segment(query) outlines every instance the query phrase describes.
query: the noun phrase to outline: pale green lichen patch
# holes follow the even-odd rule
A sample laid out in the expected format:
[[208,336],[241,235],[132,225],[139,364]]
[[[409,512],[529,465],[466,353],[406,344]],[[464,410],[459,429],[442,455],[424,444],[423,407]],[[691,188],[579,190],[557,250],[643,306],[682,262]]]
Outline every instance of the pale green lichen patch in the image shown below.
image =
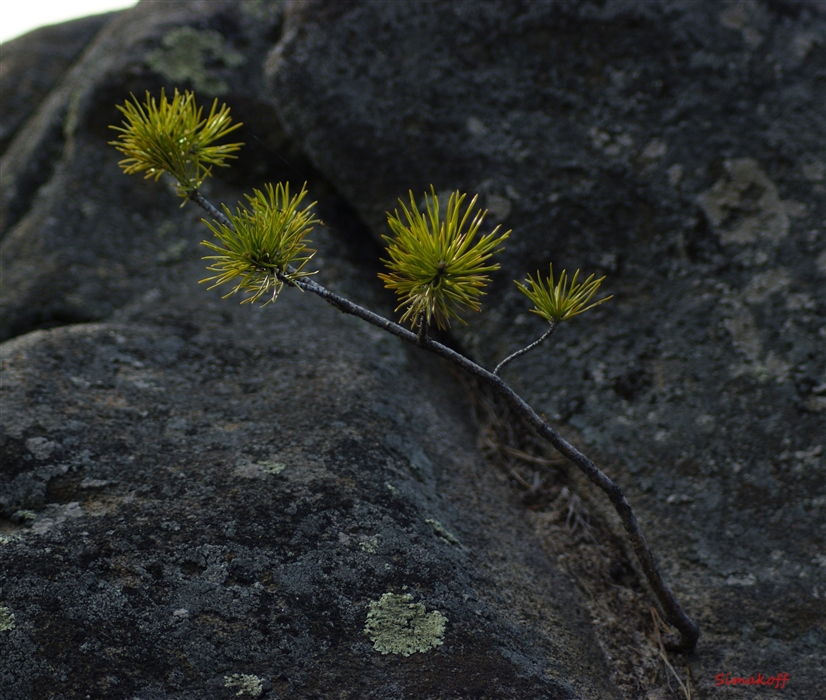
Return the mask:
[[251,674],[236,674],[224,677],[225,687],[230,688],[238,688],[237,696],[247,695],[254,698],[262,697],[263,691],[263,679]]
[[803,216],[806,208],[801,204],[793,201],[781,201],[777,186],[769,178],[754,159],[742,158],[723,161],[726,173],[710,190],[699,196],[698,201],[712,227],[724,244],[751,244],[761,239],[777,242],[788,234],[790,226],[789,216]]
[[186,249],[189,242],[185,239],[179,239],[166,246],[166,248],[157,253],[155,257],[156,261],[164,265],[173,264],[181,261],[185,257]]
[[270,476],[275,476],[280,474],[285,470],[287,466],[284,462],[268,460],[263,460],[255,462],[249,462],[245,460],[241,460],[235,468],[235,475],[247,478],[267,478]]
[[449,542],[456,545],[460,544],[459,540],[437,520],[433,519],[426,519],[425,522],[430,525],[436,535]]
[[161,40],[161,48],[151,53],[147,58],[147,65],[156,72],[172,83],[180,83],[189,82],[196,92],[204,92],[214,96],[219,96],[228,92],[229,87],[224,80],[214,75],[214,66],[219,63],[229,68],[237,68],[245,62],[245,57],[229,48],[221,34],[212,30],[197,30],[191,27],[182,27],[165,34]]
[[375,650],[383,654],[393,653],[408,656],[417,652],[424,652],[443,644],[443,636],[447,617],[437,611],[427,613],[424,605],[412,602],[413,596],[409,594],[384,593],[380,600],[371,602],[364,631],[370,637]]
[[37,520],[37,513],[30,510],[19,510],[12,514],[11,519],[13,522],[28,526]]
[[264,461],[256,463],[264,473],[272,475],[277,475],[282,473],[286,467],[286,464],[282,462],[272,461]]
[[7,607],[0,607],[0,632],[12,630],[15,626],[14,615]]
[[377,535],[375,535],[368,538],[364,538],[359,542],[359,546],[361,550],[369,554],[375,554],[378,550],[379,539]]
[[0,532],[0,546],[22,539],[20,532],[10,531],[12,532]]

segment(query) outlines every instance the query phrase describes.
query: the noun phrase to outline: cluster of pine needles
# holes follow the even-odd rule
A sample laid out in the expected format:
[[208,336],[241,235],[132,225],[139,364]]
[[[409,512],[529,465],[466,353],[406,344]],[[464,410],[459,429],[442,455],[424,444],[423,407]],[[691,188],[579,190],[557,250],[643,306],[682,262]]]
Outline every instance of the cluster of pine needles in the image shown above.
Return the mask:
[[[444,330],[466,310],[479,311],[484,287],[490,282],[489,273],[500,267],[490,259],[501,250],[511,231],[499,234],[499,225],[486,235],[479,234],[487,212],[476,208],[477,196],[463,208],[466,195],[457,191],[448,195],[444,210],[432,184],[421,212],[410,190],[409,205],[399,199],[400,209],[388,214],[388,224],[393,236],[384,236],[387,246],[386,272],[378,275],[398,297],[401,320],[424,333],[433,325]],[[204,280],[219,286],[239,279],[227,294],[248,293],[243,302],[253,303],[271,292],[266,303],[274,302],[284,283],[293,284],[302,277],[315,273],[303,270],[314,252],[307,247],[306,236],[318,220],[311,214],[314,203],[300,208],[306,189],[290,198],[288,185],[269,185],[262,191],[256,190],[233,212],[225,205],[223,213],[215,211],[216,221],[206,221],[218,242],[206,241],[202,244],[211,250],[209,270],[218,274]],[[163,90],[157,100],[148,93],[143,103],[134,97],[118,108],[125,119],[121,126],[112,126],[120,138],[111,144],[126,156],[119,164],[127,174],[140,173],[157,180],[166,172],[174,178],[179,196],[198,201],[199,189],[214,167],[224,167],[243,143],[215,144],[242,125],[232,124],[229,108],[215,100],[207,116],[196,104],[193,93],[176,91],[170,100]],[[565,269],[555,281],[552,264],[545,279],[538,273],[515,285],[533,304],[532,310],[553,326],[607,301],[610,296],[591,303],[604,278],[589,277],[579,284],[577,270],[569,281]]]

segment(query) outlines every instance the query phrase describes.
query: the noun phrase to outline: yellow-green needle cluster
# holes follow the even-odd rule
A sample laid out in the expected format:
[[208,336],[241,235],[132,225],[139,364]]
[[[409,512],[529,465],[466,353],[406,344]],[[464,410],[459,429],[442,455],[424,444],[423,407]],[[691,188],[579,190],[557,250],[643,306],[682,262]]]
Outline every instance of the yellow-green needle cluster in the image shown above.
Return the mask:
[[556,283],[551,263],[549,276],[543,280],[538,270],[535,279],[529,274],[526,282],[530,288],[515,280],[520,291],[534,303],[534,307],[531,311],[545,318],[549,323],[554,324],[582,313],[612,298],[612,296],[606,297],[587,306],[605,278],[594,279],[594,274],[590,275],[583,283],[577,285],[578,269],[568,284],[566,270],[563,270]]
[[[255,302],[271,290],[273,302],[284,284],[310,274],[302,270],[313,255],[304,237],[318,221],[306,208],[298,210],[307,189],[290,198],[288,184],[268,185],[265,192],[256,190],[234,214],[224,206],[225,217],[197,192],[213,166],[225,166],[225,160],[241,147],[242,143],[213,144],[242,125],[230,123],[229,108],[214,101],[207,117],[195,103],[193,92],[175,90],[171,101],[163,90],[157,100],[148,93],[143,104],[134,97],[118,108],[125,118],[122,127],[110,127],[120,132],[119,140],[110,143],[128,157],[119,162],[126,174],[141,173],[156,180],[166,171],[178,181],[178,193],[206,207],[215,221],[207,222],[218,242],[202,242],[216,253],[204,259],[212,261],[207,270],[218,273],[202,281],[214,282],[210,289],[241,277],[229,294],[249,292],[245,302]],[[466,195],[457,191],[450,195],[443,218],[434,186],[424,196],[424,212],[420,212],[410,191],[410,209],[399,199],[401,209],[387,215],[393,237],[386,236],[388,260],[383,260],[389,271],[378,275],[400,300],[397,310],[404,309],[401,319],[424,334],[433,322],[442,330],[466,308],[479,311],[484,288],[490,280],[488,273],[500,267],[488,260],[501,250],[511,231],[500,234],[498,226],[488,235],[477,236],[487,211],[475,210],[477,196],[462,210]],[[588,304],[604,279],[590,276],[578,285],[578,269],[569,284],[565,270],[555,283],[552,264],[549,277],[543,280],[539,273],[516,285],[536,306],[532,310],[553,324],[579,314],[611,298]]]
[[114,130],[121,132],[118,140],[109,143],[128,157],[118,162],[127,174],[146,172],[145,177],[157,179],[166,171],[178,181],[178,192],[182,197],[199,188],[206,177],[211,174],[211,166],[225,167],[224,160],[241,147],[242,143],[211,145],[239,127],[240,123],[232,125],[228,107],[224,104],[219,108],[216,98],[207,117],[202,117],[203,109],[196,106],[193,93],[187,91],[182,94],[176,88],[172,101],[168,100],[163,89],[158,101],[147,92],[143,105],[133,95],[132,100],[116,108],[126,117],[122,127],[112,126]]
[[438,197],[431,185],[431,194],[425,194],[425,213],[420,213],[410,191],[410,209],[400,200],[402,215],[397,210],[388,215],[388,223],[396,238],[383,236],[388,244],[389,260],[383,260],[390,273],[379,273],[385,285],[396,293],[401,301],[397,309],[406,308],[401,321],[411,320],[411,325],[427,328],[433,320],[439,328],[446,328],[451,318],[460,319],[459,312],[464,306],[479,311],[482,289],[489,280],[486,273],[499,268],[499,264],[487,264],[488,259],[500,250],[500,245],[511,232],[497,236],[498,226],[488,235],[475,239],[486,212],[478,211],[470,218],[477,198],[473,198],[462,215],[460,211],[466,195],[455,192],[449,197],[445,219],[441,221]]
[[243,291],[251,294],[241,303],[253,303],[272,289],[272,296],[266,303],[274,302],[285,280],[289,282],[315,273],[302,270],[316,252],[307,248],[305,236],[319,220],[309,211],[315,202],[302,209],[298,207],[308,192],[304,186],[298,195],[290,197],[288,184],[279,184],[275,186],[267,185],[264,192],[253,190],[253,196],[246,195],[248,206],[239,206],[234,214],[224,205],[224,213],[229,224],[204,220],[218,240],[218,244],[206,240],[201,243],[218,254],[203,258],[212,262],[207,269],[218,274],[201,281],[214,283],[210,289],[240,277],[240,281],[225,297]]

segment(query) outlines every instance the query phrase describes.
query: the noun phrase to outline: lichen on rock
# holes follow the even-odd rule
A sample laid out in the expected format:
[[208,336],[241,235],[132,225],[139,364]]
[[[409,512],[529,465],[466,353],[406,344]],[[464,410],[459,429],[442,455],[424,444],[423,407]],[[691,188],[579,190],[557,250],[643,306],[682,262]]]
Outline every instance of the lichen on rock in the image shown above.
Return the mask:
[[256,698],[261,696],[264,690],[262,679],[252,674],[240,674],[236,673],[229,676],[225,676],[225,687],[230,688],[239,688],[236,696],[246,695]]
[[436,519],[426,519],[425,522],[430,525],[436,535],[448,542],[455,545],[459,545],[461,542]]
[[443,644],[443,636],[447,617],[437,611],[427,613],[424,604],[411,602],[414,597],[410,594],[384,593],[379,601],[371,602],[364,631],[373,641],[374,649],[383,654],[393,653],[408,656],[416,652],[424,652]]
[[800,216],[805,212],[801,204],[793,201],[781,201],[777,187],[752,157],[724,161],[726,176],[718,181],[711,189],[698,197],[698,202],[723,243],[751,244],[762,238],[775,242],[787,236],[789,231],[789,215]]
[[0,631],[9,631],[15,627],[14,614],[6,607],[0,607]]
[[227,82],[213,74],[215,62],[230,68],[237,68],[245,63],[245,57],[229,48],[223,36],[218,32],[210,30],[197,30],[191,27],[183,27],[172,30],[161,38],[161,47],[147,56],[147,65],[172,83],[190,82],[196,91],[216,96],[226,94],[229,89]]

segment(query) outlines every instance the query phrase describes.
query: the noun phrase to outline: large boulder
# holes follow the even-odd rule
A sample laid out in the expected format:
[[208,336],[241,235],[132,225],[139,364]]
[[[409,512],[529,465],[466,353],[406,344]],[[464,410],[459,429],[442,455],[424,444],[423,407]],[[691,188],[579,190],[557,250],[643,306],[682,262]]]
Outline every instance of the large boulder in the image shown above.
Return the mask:
[[411,188],[418,198],[432,183],[439,192],[455,189],[481,194],[491,221],[513,231],[482,313],[452,332],[461,345],[488,367],[544,330],[511,280],[540,271],[578,268],[608,276],[604,289],[616,298],[559,329],[556,343],[514,362],[504,375],[573,440],[596,455],[626,491],[678,596],[704,629],[690,669],[699,692],[715,692],[716,676],[791,675],[785,692],[801,698],[819,696],[826,649],[824,625],[826,490],[824,467],[826,260],[823,225],[826,208],[824,84],[826,29],[822,2],[645,2],[299,3],[290,6],[284,36],[267,61],[271,96],[285,127],[376,233],[383,233],[383,213]]
[[395,340],[346,318],[308,295],[292,294],[261,314],[196,291],[197,263],[185,267],[191,289],[169,305],[174,289],[162,287],[104,324],[84,324],[31,333],[3,344],[3,477],[0,504],[8,528],[4,536],[0,601],[5,617],[0,682],[8,698],[230,698],[246,689],[252,697],[427,697],[601,698],[616,697],[578,597],[555,567],[475,448],[475,434],[461,390],[441,369],[399,347]]
[[[122,175],[106,143],[118,135],[108,127],[123,120],[115,105],[123,103],[132,93],[142,99],[147,90],[157,94],[161,86],[197,88],[204,99],[234,89],[233,105],[265,145],[278,145],[284,138],[270,109],[261,106],[262,79],[260,65],[280,26],[280,14],[273,8],[259,8],[254,14],[234,12],[235,3],[214,2],[206,3],[142,3],[129,12],[117,13],[75,62],[67,66],[64,76],[16,133],[2,157],[0,204],[0,258],[4,271],[0,340],[37,328],[104,319],[116,309],[152,287],[156,269],[188,253],[183,236],[176,233],[179,222],[158,200],[169,188],[162,183],[133,183]],[[250,148],[234,174],[241,178],[250,168],[262,177],[284,177],[283,173],[267,172],[258,148]],[[26,53],[27,35],[11,43],[8,56]],[[293,163],[299,178],[308,179],[299,162]],[[112,204],[129,198],[128,208]],[[7,79],[15,84],[14,72]]]
[[[0,695],[17,700],[53,698],[409,697],[620,698],[620,693],[582,597],[525,518],[520,501],[478,448],[469,394],[446,367],[310,297],[291,290],[267,309],[240,306],[197,284],[205,275],[197,242],[208,235],[192,205],[180,210],[168,185],[124,177],[107,126],[121,120],[113,105],[148,89],[194,87],[203,102],[218,93],[248,127],[242,138],[255,141],[226,178],[213,181],[207,193],[230,204],[266,180],[308,180],[326,227],[314,233],[325,282],[390,315],[393,307],[375,276],[378,249],[347,203],[284,134],[274,110],[262,101],[264,56],[279,37],[279,8],[224,2],[143,3],[108,22],[16,132],[3,159],[3,242],[3,325],[0,442]],[[45,163],[35,160],[45,147],[54,157]]]
[[[556,342],[514,362],[505,378],[625,487],[671,587],[703,630],[696,654],[669,660],[691,691],[742,697],[740,687],[716,688],[717,676],[791,676],[783,697],[816,698],[825,673],[824,440],[824,133],[822,69],[826,40],[822,6],[816,2],[673,3],[669,2],[190,2],[143,2],[98,24],[82,23],[57,59],[35,33],[3,48],[3,83],[55,84],[48,93],[21,90],[13,113],[3,110],[0,209],[2,384],[0,431],[0,690],[12,698],[392,697],[612,698],[679,697],[660,653],[647,595],[603,497],[561,466],[508,413],[441,364],[290,289],[271,307],[250,310],[204,289],[198,242],[207,235],[192,204],[178,210],[169,185],[122,176],[109,141],[128,93],[191,87],[204,103],[218,95],[244,124],[240,159],[206,186],[209,197],[231,204],[267,181],[307,182],[325,227],[313,232],[321,281],[390,317],[394,304],[375,279],[386,214],[409,189],[479,192],[490,223],[514,229],[481,313],[444,338],[489,367],[543,331],[510,280],[554,265],[606,274],[614,300],[559,328]],[[43,56],[43,79],[31,78],[33,60],[11,65],[6,56]]]

